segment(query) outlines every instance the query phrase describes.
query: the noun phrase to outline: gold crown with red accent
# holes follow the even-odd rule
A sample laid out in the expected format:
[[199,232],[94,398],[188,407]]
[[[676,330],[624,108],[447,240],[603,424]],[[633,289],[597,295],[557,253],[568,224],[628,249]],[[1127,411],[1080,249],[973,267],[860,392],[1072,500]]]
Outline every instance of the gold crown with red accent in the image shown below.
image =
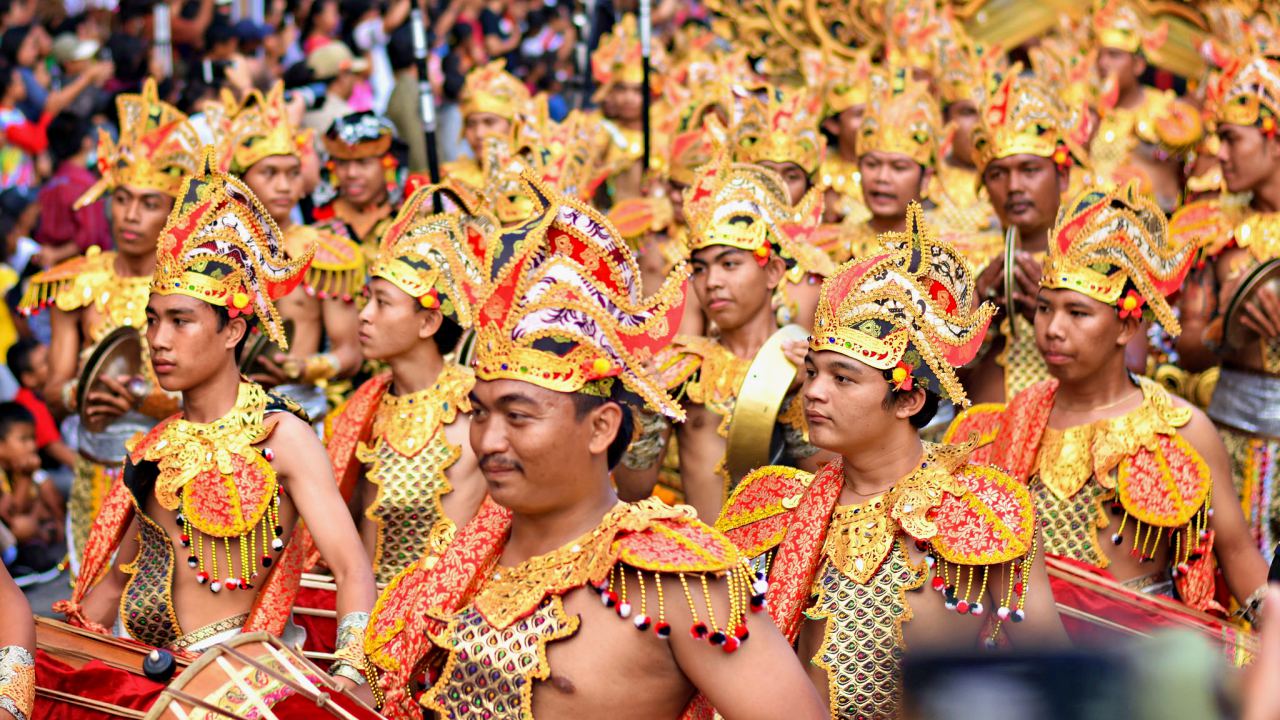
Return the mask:
[[975,277],[971,267],[950,243],[938,239],[936,232],[926,225],[921,205],[912,200],[907,212],[906,231],[881,234],[882,255],[846,263],[823,284],[809,343],[812,351],[834,351],[885,372],[894,388],[909,391],[918,385],[964,407],[968,398],[954,370],[975,359],[996,309],[988,302],[975,309]]
[[672,418],[682,420],[685,412],[646,368],[658,351],[669,345],[679,325],[686,294],[687,266],[676,267],[659,291],[647,299],[639,296],[640,276],[634,254],[606,219],[588,205],[555,193],[526,173],[523,178],[536,211],[528,221],[503,232],[482,259],[486,283],[476,308],[476,376],[481,380],[509,379],[526,382],[558,392],[584,393],[622,401],[638,401]]
[[714,246],[727,246],[753,253],[761,265],[767,263],[773,253],[778,253],[788,265],[799,264],[805,271],[825,276],[834,269],[828,256],[813,243],[821,224],[822,196],[819,188],[811,188],[796,206],[791,206],[785,183],[776,172],[755,164],[731,162],[726,152],[722,149],[713,161],[700,170],[694,183],[684,191],[684,213],[690,229],[685,238],[691,252]]
[[1130,182],[1120,189],[1088,188],[1062,207],[1051,240],[1040,287],[1074,290],[1106,304],[1116,306],[1122,317],[1140,317],[1148,310],[1172,335],[1180,334],[1180,325],[1167,300],[1168,296],[1179,289],[1196,256],[1196,243],[1180,243],[1171,238],[1165,214],[1153,199],[1138,192],[1136,183]]
[[945,18],[939,10],[939,3],[935,0],[895,0],[885,6],[887,29],[885,40],[889,66],[922,70],[933,75],[939,59],[937,54],[939,39],[945,28]]
[[769,88],[763,96],[751,95],[740,99],[739,112],[728,132],[728,139],[735,161],[753,163],[767,161],[796,164],[812,176],[821,165],[826,144],[825,138],[820,131],[822,104],[822,94],[804,89]]
[[[594,96],[597,102],[617,84],[639,85],[643,83],[643,55],[637,20],[633,14],[626,14],[609,32],[602,36],[596,49],[591,56],[592,77],[598,86]],[[659,42],[653,42],[650,49],[651,81],[657,82],[666,63],[666,56]]]
[[1211,88],[1210,95],[1218,123],[1261,127],[1267,134],[1274,134],[1280,118],[1280,60],[1268,55],[1260,54],[1233,61],[1219,79],[1216,88]]
[[310,143],[308,138],[303,137],[289,120],[285,104],[283,82],[277,82],[265,95],[256,89],[250,91],[238,107],[224,94],[224,103],[228,104],[223,133],[224,153],[223,168],[237,174],[243,173],[263,158],[274,156],[301,156],[300,146]]
[[822,52],[815,49],[808,49],[802,53],[801,58],[807,83],[810,87],[820,89],[824,104],[823,116],[828,116],[840,113],[849,108],[868,103],[873,67],[868,49],[855,50],[852,58],[828,52]]
[[888,74],[886,82],[876,83],[858,132],[857,151],[860,155],[870,152],[882,152],[906,155],[925,168],[935,167],[937,159],[937,138],[940,133],[941,119],[938,107],[926,84],[913,80],[908,69],[894,69]]
[[1115,49],[1131,53],[1154,50],[1164,43],[1168,31],[1167,24],[1163,23],[1151,29],[1152,18],[1143,16],[1133,4],[1127,0],[1098,0],[1092,16],[1092,29],[1095,42],[1098,47]]
[[530,95],[526,85],[506,70],[506,61],[502,58],[472,69],[467,75],[460,96],[460,106],[463,116],[479,113],[490,113],[513,121],[529,111]]
[[1022,75],[1020,66],[1015,64],[1003,75],[981,110],[979,121],[973,131],[974,154],[979,177],[991,161],[1021,154],[1028,154],[1052,159],[1061,167],[1068,167],[1073,163],[1084,165],[1088,158],[1083,148],[1084,137],[1080,135],[1081,119],[1061,103],[1052,89],[1040,80]]
[[938,41],[938,86],[941,104],[945,107],[957,102],[968,101],[980,104],[987,79],[1005,70],[1006,57],[999,47],[990,47],[974,40],[957,25],[952,32]]
[[299,257],[287,258],[279,227],[249,188],[236,178],[217,170],[217,150],[207,145],[199,173],[186,179],[158,241],[156,269],[151,282],[151,293],[159,295],[182,294],[226,309],[231,317],[256,315],[264,333],[283,348],[288,346],[275,301],[292,291],[302,280],[314,252],[313,246]]
[[97,200],[102,194],[122,185],[161,192],[170,196],[177,196],[184,178],[198,171],[202,146],[197,132],[184,113],[158,99],[156,80],[149,78],[145,82],[141,94],[120,94],[116,99],[120,130],[118,142],[114,142],[105,130],[99,130],[97,167],[101,178],[75,202],[75,208],[79,209]]
[[[473,304],[483,280],[479,258],[499,229],[498,219],[479,208],[479,198],[458,184],[446,183],[418,188],[406,201],[382,238],[379,255],[370,272],[371,277],[383,278],[419,301],[424,307],[436,309],[463,327],[469,327],[474,323]],[[432,199],[438,192],[442,197],[446,211],[438,213],[432,211]]]

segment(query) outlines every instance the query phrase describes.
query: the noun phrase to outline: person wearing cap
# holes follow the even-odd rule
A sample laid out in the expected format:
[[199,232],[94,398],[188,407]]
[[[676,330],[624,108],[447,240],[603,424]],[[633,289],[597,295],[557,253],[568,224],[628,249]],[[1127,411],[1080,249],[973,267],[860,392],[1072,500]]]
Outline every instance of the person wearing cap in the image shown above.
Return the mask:
[[336,119],[325,134],[323,141],[333,184],[337,187],[338,197],[314,211],[314,219],[318,225],[331,229],[362,246],[369,263],[376,257],[382,234],[391,223],[393,209],[389,193],[397,187],[397,171],[399,164],[396,151],[400,143],[390,122],[382,116],[369,111],[347,115]]
[[[1267,567],[1251,536],[1235,494],[1230,461],[1222,440],[1207,415],[1150,378],[1135,375],[1126,368],[1125,352],[1133,337],[1145,335],[1144,323],[1157,322],[1175,337],[1182,328],[1167,298],[1181,288],[1200,248],[1170,236],[1163,210],[1131,182],[1120,189],[1099,184],[1086,188],[1064,204],[1053,230],[1036,297],[1034,340],[1052,376],[1019,392],[1004,405],[975,406],[956,420],[948,439],[982,438],[981,456],[1027,485],[1043,526],[1044,552],[1089,575],[1100,575],[1136,593],[1166,597],[1201,612],[1224,612],[1215,592],[1217,569],[1246,617],[1253,619],[1266,589]],[[1053,580],[1056,601],[1142,632],[1149,632],[1155,617],[1068,580],[1069,574]],[[1100,630],[1090,622],[1067,625],[1077,641],[1092,639]]]
[[976,355],[995,310],[990,304],[974,305],[973,272],[958,251],[927,226],[920,204],[910,203],[904,232],[883,233],[877,253],[845,264],[823,286],[817,318],[806,348],[801,395],[812,442],[839,455],[815,474],[770,465],[750,473],[734,492],[716,525],[757,568],[768,568],[767,610],[806,664],[810,679],[827,698],[832,717],[843,720],[902,717],[902,687],[898,665],[903,653],[1007,642],[1020,649],[1067,644],[1048,586],[1031,499],[1024,485],[999,469],[973,461],[974,446],[948,446],[922,442],[919,435],[943,400],[960,405],[967,401],[955,369]]
[[326,87],[324,103],[305,114],[301,124],[303,128],[311,129],[319,136],[326,132],[335,120],[352,112],[349,102],[360,76],[367,72],[369,68],[367,59],[355,56],[343,41],[335,40],[312,51],[305,61],[314,81],[324,83]]

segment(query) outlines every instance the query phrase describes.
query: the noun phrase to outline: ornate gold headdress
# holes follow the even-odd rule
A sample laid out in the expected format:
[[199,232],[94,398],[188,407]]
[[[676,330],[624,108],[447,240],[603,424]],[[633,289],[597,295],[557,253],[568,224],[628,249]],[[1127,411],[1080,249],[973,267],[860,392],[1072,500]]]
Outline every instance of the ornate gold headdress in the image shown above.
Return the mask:
[[1152,30],[1146,28],[1152,23],[1150,18],[1143,19],[1135,6],[1126,0],[1098,0],[1092,16],[1092,23],[1094,39],[1098,47],[1116,49],[1131,53],[1136,53],[1157,47],[1162,44],[1168,32],[1168,25],[1163,23]]
[[499,59],[473,69],[467,75],[460,96],[460,106],[463,117],[475,113],[491,113],[509,120],[514,120],[523,114],[529,112],[530,96],[528,89],[520,80],[506,71],[506,60]]
[[820,168],[826,143],[820,131],[822,100],[821,94],[803,89],[789,90],[771,87],[764,97],[753,95],[742,98],[739,104],[739,114],[727,132],[735,161],[750,163],[765,161],[796,164],[811,176]]
[[1233,62],[1222,75],[1216,88],[1211,90],[1210,95],[1218,123],[1252,126],[1256,125],[1269,135],[1275,134],[1280,117],[1280,61],[1271,56],[1260,54]]
[[391,151],[396,138],[394,125],[386,118],[370,111],[364,111],[346,115],[335,119],[324,135],[323,142],[329,157],[336,159],[351,160],[383,156]]
[[202,144],[196,130],[189,122],[187,116],[169,104],[158,100],[156,80],[149,78],[145,82],[141,94],[120,94],[116,99],[120,130],[119,141],[114,143],[106,130],[99,130],[97,167],[101,178],[75,202],[74,208],[79,209],[97,200],[103,193],[125,184],[174,196],[178,194],[184,177],[194,174],[199,166]]
[[284,349],[288,343],[274,302],[291,291],[301,282],[315,250],[312,246],[301,256],[287,259],[280,230],[268,212],[243,182],[216,169],[217,150],[206,146],[200,173],[185,180],[178,198],[161,234],[157,250],[157,266],[151,282],[151,292],[158,295],[181,294],[227,309],[231,317],[255,314],[264,333]]
[[906,155],[927,168],[935,167],[937,159],[937,137],[940,133],[941,121],[938,106],[925,84],[913,80],[908,69],[895,69],[890,71],[886,82],[878,83],[872,94],[858,132],[857,150],[859,154],[876,151]]
[[820,89],[824,104],[822,115],[826,117],[840,113],[849,108],[867,104],[871,89],[870,81],[873,68],[868,49],[859,49],[853,58],[815,50],[806,50],[801,56],[805,69],[806,82],[811,88]]
[[773,253],[778,253],[788,265],[798,264],[807,271],[824,276],[829,275],[833,267],[829,257],[812,243],[821,224],[822,198],[820,188],[812,188],[795,207],[791,206],[785,184],[776,173],[759,165],[730,162],[726,152],[721,151],[714,161],[700,171],[696,180],[684,193],[684,212],[690,229],[686,237],[691,252],[718,245],[728,246],[753,253],[761,265],[766,264]]
[[283,82],[277,82],[266,95],[255,89],[250,91],[239,106],[226,116],[223,146],[225,157],[221,167],[237,174],[241,174],[263,158],[280,155],[300,156],[300,144],[310,140],[301,136],[289,120],[285,105]]
[[675,419],[684,419],[684,412],[644,366],[674,338],[684,306],[688,269],[682,265],[670,274],[661,289],[650,298],[639,297],[640,278],[635,256],[604,218],[588,205],[556,195],[528,174],[523,177],[537,210],[530,220],[503,233],[484,257],[487,284],[477,310],[476,375],[481,380],[509,379],[531,383],[558,392],[585,393],[622,400],[635,396],[652,409]]
[[1072,163],[1085,164],[1087,158],[1080,135],[1081,119],[1062,104],[1051,89],[1039,80],[1021,75],[1021,67],[1015,63],[1003,77],[985,103],[973,135],[975,159],[979,177],[991,161],[1019,154],[1028,154],[1053,159],[1061,168],[1069,167]]
[[1006,57],[999,47],[991,47],[975,41],[957,24],[951,33],[940,39],[938,47],[938,87],[942,106],[949,106],[955,102],[967,101],[980,104],[987,79],[1005,70]]
[[[634,15],[626,14],[610,31],[601,37],[597,48],[591,56],[592,77],[599,87],[593,95],[597,103],[614,86],[621,83],[638,85],[643,82],[642,50],[637,21]],[[666,63],[665,54],[658,42],[651,45],[650,61],[653,72],[650,80],[657,80]]]
[[1062,208],[1052,237],[1041,283],[1044,288],[1073,290],[1118,308],[1121,317],[1141,317],[1147,309],[1174,336],[1180,333],[1180,325],[1166,297],[1179,289],[1196,256],[1196,243],[1177,243],[1170,237],[1165,214],[1153,199],[1139,193],[1135,183],[1128,183],[1122,188],[1106,190],[1097,188],[1086,189]]
[[884,253],[868,259],[846,263],[823,284],[810,341],[811,351],[834,351],[883,371],[895,388],[910,391],[917,384],[963,407],[969,403],[954,369],[974,360],[996,309],[988,302],[974,310],[975,277],[971,268],[951,244],[938,239],[934,230],[925,225],[922,207],[914,200],[908,207],[905,232],[880,235]]
[[[387,280],[420,302],[425,308],[436,308],[464,328],[474,324],[473,305],[484,279],[478,258],[499,230],[498,219],[480,209],[478,199],[463,187],[447,183],[419,188],[407,200],[383,236],[378,259],[371,268],[370,276]],[[447,203],[446,212],[434,213],[430,210],[432,198],[439,192]]]

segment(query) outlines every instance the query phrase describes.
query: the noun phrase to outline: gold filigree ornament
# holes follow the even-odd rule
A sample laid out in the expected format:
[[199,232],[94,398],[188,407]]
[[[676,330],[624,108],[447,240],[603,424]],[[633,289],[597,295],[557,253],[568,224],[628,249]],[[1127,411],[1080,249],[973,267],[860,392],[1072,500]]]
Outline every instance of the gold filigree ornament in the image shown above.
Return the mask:
[[914,80],[907,68],[890,69],[885,82],[874,84],[858,134],[857,149],[859,155],[871,152],[881,152],[905,155],[926,169],[937,167],[938,153],[937,138],[941,133],[941,117],[939,108],[927,85]]
[[910,391],[917,383],[954,403],[967,407],[968,401],[954,370],[975,358],[996,309],[988,302],[975,309],[973,271],[960,254],[925,224],[922,208],[914,200],[907,210],[907,232],[881,234],[881,253],[868,259],[846,263],[822,287],[809,349],[837,352],[885,372],[895,388]]
[[512,121],[529,112],[531,101],[527,86],[507,71],[505,59],[498,59],[474,69],[467,74],[459,99],[460,109],[464,117],[477,113],[490,113]]
[[1193,243],[1176,243],[1170,236],[1165,215],[1153,199],[1138,192],[1136,183],[1131,182],[1118,189],[1087,189],[1062,207],[1052,238],[1041,284],[1043,288],[1073,290],[1106,304],[1116,306],[1121,318],[1142,317],[1145,308],[1173,335],[1180,335],[1181,327],[1166,297],[1178,290],[1197,255],[1198,247]]
[[1022,74],[1021,65],[1015,64],[1000,76],[989,78],[989,85],[993,87],[981,110],[979,120],[973,131],[974,158],[980,183],[984,169],[991,161],[1021,154],[1027,154],[1051,159],[1061,168],[1087,164],[1087,154],[1084,149],[1089,127],[1080,111],[1066,107],[1051,88],[1042,81]]
[[242,174],[263,158],[274,156],[302,156],[302,146],[310,143],[309,133],[302,133],[290,122],[284,98],[283,82],[278,81],[265,95],[256,89],[250,91],[238,105],[224,90],[221,147],[223,152],[220,165],[221,169]]
[[823,97],[821,93],[804,89],[770,88],[764,96],[749,95],[738,99],[736,112],[728,131],[729,146],[735,161],[745,163],[757,163],[764,161],[796,164],[812,177],[820,167],[826,147],[826,141],[820,130],[822,118]]
[[199,168],[202,144],[197,131],[190,123],[186,115],[158,98],[156,81],[147,77],[140,94],[126,93],[117,96],[116,103],[119,119],[119,140],[114,142],[106,130],[99,129],[97,167],[100,179],[75,201],[74,209],[80,209],[94,202],[103,194],[123,185],[145,190],[154,190],[170,196],[176,196],[185,177],[195,174]]

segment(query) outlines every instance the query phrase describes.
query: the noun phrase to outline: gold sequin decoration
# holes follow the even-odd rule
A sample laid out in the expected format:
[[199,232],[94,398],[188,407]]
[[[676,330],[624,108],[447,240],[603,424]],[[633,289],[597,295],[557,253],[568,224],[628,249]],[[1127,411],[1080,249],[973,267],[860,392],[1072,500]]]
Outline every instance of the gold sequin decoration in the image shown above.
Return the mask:
[[1110,566],[1110,561],[1099,545],[1098,532],[1109,526],[1109,519],[1103,507],[1115,497],[1115,489],[1106,489],[1095,483],[1089,483],[1078,492],[1066,498],[1060,498],[1043,483],[1034,481],[1029,489],[1042,525],[1042,535],[1046,553],[1067,557],[1102,568]]
[[1014,320],[1017,324],[1017,338],[1011,336],[1010,321],[1007,317],[1000,323],[1000,333],[1005,339],[1005,346],[996,361],[1004,370],[1005,396],[1007,401],[1026,388],[1050,378],[1046,365],[1036,346],[1034,326],[1021,315],[1015,315]]

